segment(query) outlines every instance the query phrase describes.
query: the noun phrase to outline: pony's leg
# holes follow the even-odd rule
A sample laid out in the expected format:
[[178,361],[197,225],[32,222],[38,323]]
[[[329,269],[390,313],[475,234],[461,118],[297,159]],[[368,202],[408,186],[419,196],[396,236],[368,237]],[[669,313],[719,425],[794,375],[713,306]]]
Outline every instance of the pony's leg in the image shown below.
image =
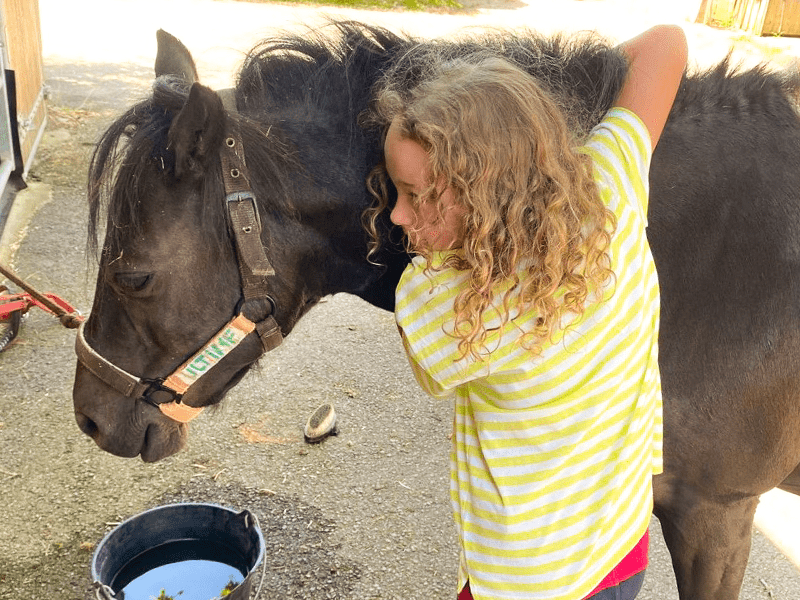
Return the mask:
[[753,518],[758,501],[757,496],[725,500],[705,498],[699,490],[685,488],[659,495],[657,491],[655,514],[659,518],[664,538],[671,556],[681,600],[737,600],[742,583],[750,551]]

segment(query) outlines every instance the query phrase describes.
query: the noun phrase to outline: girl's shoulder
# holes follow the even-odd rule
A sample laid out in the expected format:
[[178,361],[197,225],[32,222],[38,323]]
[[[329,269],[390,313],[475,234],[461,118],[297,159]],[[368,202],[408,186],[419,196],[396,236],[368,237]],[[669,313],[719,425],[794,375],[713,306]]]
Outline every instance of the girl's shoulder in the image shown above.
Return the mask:
[[614,107],[609,110],[601,121],[591,131],[583,147],[627,154],[632,153],[648,159],[652,153],[649,133],[643,121],[631,110],[621,107]]
[[409,304],[427,303],[431,295],[454,294],[464,285],[469,276],[469,272],[458,270],[445,264],[445,252],[434,252],[432,257],[415,256],[402,274],[396,290],[396,313]]

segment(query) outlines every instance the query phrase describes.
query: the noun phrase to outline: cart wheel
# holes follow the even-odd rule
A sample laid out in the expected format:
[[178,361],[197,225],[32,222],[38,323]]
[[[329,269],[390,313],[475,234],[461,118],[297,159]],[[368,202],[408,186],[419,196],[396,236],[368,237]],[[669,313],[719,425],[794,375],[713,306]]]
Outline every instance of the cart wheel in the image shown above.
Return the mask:
[[[17,336],[21,323],[23,315],[23,310],[11,312],[6,318],[0,320],[0,352],[2,352]],[[0,296],[1,296],[9,290],[4,286],[0,285]]]
[[22,311],[13,311],[6,319],[0,320],[0,352],[7,348],[16,337],[18,333],[22,319]]

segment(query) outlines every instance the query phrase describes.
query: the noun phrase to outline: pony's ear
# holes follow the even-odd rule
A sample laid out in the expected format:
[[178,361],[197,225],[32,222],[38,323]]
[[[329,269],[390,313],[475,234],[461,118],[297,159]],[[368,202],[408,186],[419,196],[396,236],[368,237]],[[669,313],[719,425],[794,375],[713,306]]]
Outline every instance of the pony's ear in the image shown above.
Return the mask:
[[187,48],[175,37],[160,28],[157,32],[157,55],[155,63],[155,76],[171,75],[182,79],[191,84],[200,81],[193,58]]
[[173,121],[168,133],[168,148],[174,152],[175,160],[175,178],[180,179],[187,175],[201,176],[204,172],[214,151],[222,142],[226,125],[226,115],[221,98],[212,90],[198,83],[193,83],[188,98],[180,111]]

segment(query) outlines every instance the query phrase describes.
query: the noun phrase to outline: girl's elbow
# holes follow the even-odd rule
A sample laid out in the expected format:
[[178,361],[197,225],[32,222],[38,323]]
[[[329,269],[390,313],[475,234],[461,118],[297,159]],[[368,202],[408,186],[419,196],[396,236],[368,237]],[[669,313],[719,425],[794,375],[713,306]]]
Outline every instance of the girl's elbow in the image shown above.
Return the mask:
[[663,52],[670,57],[671,62],[682,71],[684,70],[688,59],[688,44],[687,37],[682,27],[672,24],[658,25],[654,28],[658,38],[658,44]]

